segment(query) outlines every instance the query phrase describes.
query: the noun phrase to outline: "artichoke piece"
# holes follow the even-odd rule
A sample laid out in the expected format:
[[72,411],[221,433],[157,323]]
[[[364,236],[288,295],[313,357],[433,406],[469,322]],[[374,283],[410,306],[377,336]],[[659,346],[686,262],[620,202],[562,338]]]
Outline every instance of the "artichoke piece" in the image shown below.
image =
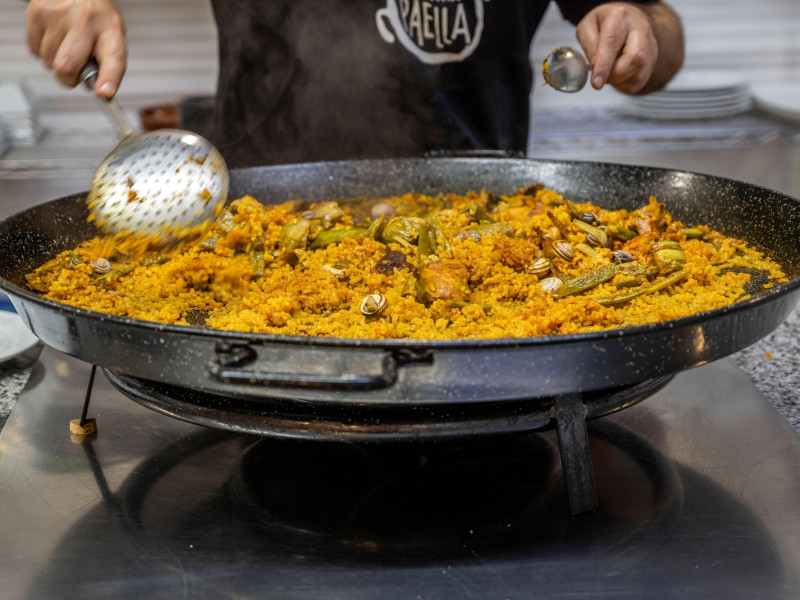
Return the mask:
[[211,251],[215,250],[220,239],[223,239],[225,236],[219,233],[214,233],[200,242],[199,247],[203,250],[207,251]]
[[223,209],[217,218],[216,223],[223,232],[228,233],[233,230],[235,224],[234,220],[234,216],[228,209]]
[[370,238],[375,239],[379,239],[382,227],[385,219],[385,215],[380,215],[370,224],[367,230],[367,234]]
[[345,211],[341,208],[337,202],[326,202],[312,209],[306,211],[301,215],[303,219],[323,221],[322,222],[326,227],[336,220],[345,215]]
[[313,250],[325,247],[333,243],[340,243],[344,238],[352,236],[361,236],[369,231],[365,228],[352,228],[350,229],[332,229],[323,231],[312,240],[309,246],[309,248]]
[[462,209],[460,212],[469,214],[473,218],[479,223],[493,223],[496,221],[489,214],[484,207],[477,203],[473,203]]
[[394,242],[406,247],[408,247],[418,240],[420,226],[424,224],[426,220],[416,217],[395,217],[388,221],[383,229],[381,236],[381,240],[386,244]]
[[250,262],[255,276],[258,277],[263,276],[265,271],[265,264],[264,249],[254,249],[256,248],[250,250]]
[[306,247],[311,226],[311,222],[305,219],[301,219],[293,223],[288,223],[282,229],[279,235],[279,248],[292,250]]
[[652,246],[654,262],[660,275],[666,275],[681,270],[685,266],[686,260],[685,253],[681,247],[676,242],[668,241],[662,241]]
[[687,275],[683,270],[678,272],[651,286],[644,288],[644,287],[625,294],[621,294],[609,297],[592,299],[596,302],[604,306],[618,306],[626,303],[644,294],[657,292],[682,280]]

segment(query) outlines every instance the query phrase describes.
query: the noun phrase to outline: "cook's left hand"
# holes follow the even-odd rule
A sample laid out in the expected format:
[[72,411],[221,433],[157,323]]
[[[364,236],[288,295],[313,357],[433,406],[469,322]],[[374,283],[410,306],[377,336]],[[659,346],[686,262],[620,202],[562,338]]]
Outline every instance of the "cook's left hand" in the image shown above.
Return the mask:
[[642,8],[626,2],[611,2],[599,6],[590,11],[579,23],[576,30],[576,35],[592,67],[591,84],[594,88],[599,90],[607,83],[622,92],[630,94],[641,92],[652,76],[659,58],[659,48],[651,20]]

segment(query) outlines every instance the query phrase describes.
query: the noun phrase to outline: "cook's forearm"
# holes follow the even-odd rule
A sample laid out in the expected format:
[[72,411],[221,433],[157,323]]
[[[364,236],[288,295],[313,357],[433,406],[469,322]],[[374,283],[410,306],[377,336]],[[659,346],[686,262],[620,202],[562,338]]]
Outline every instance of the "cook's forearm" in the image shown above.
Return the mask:
[[658,57],[652,74],[646,85],[637,93],[642,94],[658,90],[666,85],[682,66],[684,58],[684,38],[682,24],[680,18],[670,6],[660,1],[652,3],[636,4],[649,18],[658,47]]

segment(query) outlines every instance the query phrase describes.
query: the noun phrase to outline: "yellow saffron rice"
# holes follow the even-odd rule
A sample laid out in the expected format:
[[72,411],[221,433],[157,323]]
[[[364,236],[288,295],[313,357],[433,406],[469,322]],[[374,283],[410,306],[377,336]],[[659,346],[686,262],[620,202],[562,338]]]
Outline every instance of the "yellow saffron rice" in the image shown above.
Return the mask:
[[[654,198],[638,211],[606,210],[588,203],[574,204],[539,185],[505,195],[486,192],[431,197],[418,194],[345,203],[263,205],[249,196],[234,201],[202,238],[168,254],[126,255],[105,238],[95,238],[59,255],[27,276],[29,286],[50,299],[90,310],[151,321],[257,333],[366,338],[462,339],[541,336],[612,329],[672,319],[725,306],[748,296],[745,288],[754,270],[761,272],[764,286],[788,281],[778,263],[742,240],[728,237],[701,224],[677,222]],[[607,273],[603,281],[566,295],[562,292],[588,274]],[[375,295],[371,312],[361,307],[369,295]],[[605,240],[591,239],[598,228],[607,235]]]

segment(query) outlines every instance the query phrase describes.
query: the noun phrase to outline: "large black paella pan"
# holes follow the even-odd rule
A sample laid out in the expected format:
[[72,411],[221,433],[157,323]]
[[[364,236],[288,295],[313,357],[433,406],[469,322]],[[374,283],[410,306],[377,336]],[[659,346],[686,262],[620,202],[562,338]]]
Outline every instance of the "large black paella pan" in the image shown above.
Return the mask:
[[672,321],[606,332],[524,339],[450,341],[362,340],[299,337],[215,331],[197,327],[170,326],[96,313],[45,300],[25,287],[24,274],[56,254],[94,235],[81,194],[58,199],[14,215],[0,223],[0,288],[7,292],[25,322],[45,343],[81,359],[136,378],[234,397],[322,401],[349,405],[412,406],[544,398],[579,392],[597,392],[651,381],[729,355],[768,334],[784,320],[797,302],[800,282],[800,200],[738,181],[686,172],[600,163],[478,158],[443,158],[320,163],[244,169],[232,172],[231,199],[247,193],[267,204],[300,198],[312,201],[391,195],[407,192],[461,192],[483,188],[502,194],[539,182],[575,201],[591,201],[606,208],[638,208],[653,194],[685,224],[707,224],[766,249],[783,265],[791,281],[724,308]]

